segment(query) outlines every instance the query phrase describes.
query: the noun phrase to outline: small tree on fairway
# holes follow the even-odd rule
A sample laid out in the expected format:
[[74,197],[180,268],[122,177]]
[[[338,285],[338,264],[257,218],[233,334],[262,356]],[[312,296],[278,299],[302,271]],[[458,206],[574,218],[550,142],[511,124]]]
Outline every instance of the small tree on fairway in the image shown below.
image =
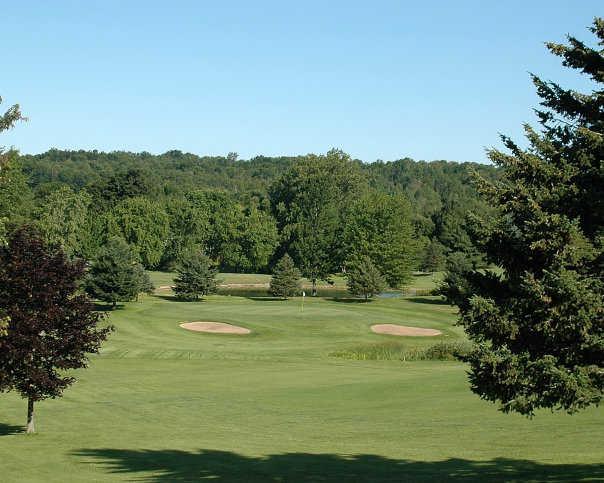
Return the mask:
[[82,261],[70,262],[61,250],[53,251],[46,246],[39,235],[28,228],[23,228],[10,235],[7,247],[0,247],[0,311],[4,328],[0,330],[0,391],[15,390],[28,400],[27,423],[27,433],[34,432],[34,403],[43,399],[60,397],[65,388],[76,380],[66,375],[65,370],[87,367],[87,354],[97,352],[112,328],[98,328],[102,315],[95,311],[90,301],[79,289],[80,280],[84,275],[84,266]]
[[192,301],[209,294],[215,293],[217,289],[217,282],[216,277],[217,273],[217,269],[208,256],[198,252],[193,252],[184,256],[177,269],[178,276],[174,280],[174,285],[173,289],[177,297],[186,300]]
[[347,271],[347,283],[348,291],[352,294],[362,296],[367,300],[375,295],[380,293],[384,290],[386,283],[384,279],[369,257],[363,256],[356,262],[351,264]]
[[301,283],[300,279],[301,275],[300,271],[296,268],[291,257],[286,253],[277,263],[274,268],[272,277],[270,283],[270,293],[275,296],[285,299],[294,295],[298,291],[300,290]]
[[90,269],[86,283],[86,290],[88,294],[95,298],[110,304],[115,307],[117,303],[134,300],[140,292],[148,292],[150,282],[132,249],[123,239],[114,236],[100,250]]

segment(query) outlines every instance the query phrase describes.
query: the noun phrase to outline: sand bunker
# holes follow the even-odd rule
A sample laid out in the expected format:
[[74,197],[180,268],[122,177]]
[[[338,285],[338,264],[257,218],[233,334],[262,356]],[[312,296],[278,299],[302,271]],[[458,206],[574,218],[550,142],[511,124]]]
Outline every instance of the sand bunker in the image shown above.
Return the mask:
[[374,333],[401,336],[437,336],[442,334],[440,330],[405,326],[393,324],[377,324],[371,326],[371,329]]
[[233,325],[227,323],[213,322],[188,322],[180,324],[182,328],[193,331],[210,333],[229,334],[248,334],[252,331],[246,328]]

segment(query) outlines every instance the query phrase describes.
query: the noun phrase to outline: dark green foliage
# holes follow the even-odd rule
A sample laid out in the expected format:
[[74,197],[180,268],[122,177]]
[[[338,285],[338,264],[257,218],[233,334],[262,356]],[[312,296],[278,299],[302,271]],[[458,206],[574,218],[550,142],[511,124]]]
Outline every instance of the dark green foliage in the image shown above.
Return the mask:
[[141,292],[148,292],[153,289],[150,286],[150,282],[144,273],[135,253],[123,239],[115,237],[110,239],[99,251],[90,268],[86,281],[85,287],[88,294],[97,299],[109,303],[114,307],[119,302],[133,301]]
[[226,271],[261,271],[265,269],[269,262],[279,241],[279,236],[275,220],[269,213],[259,209],[253,204],[247,209],[232,196],[224,192],[194,192],[196,204],[202,204],[209,213],[210,227],[208,239],[205,244],[208,255],[218,261],[220,267]]
[[83,257],[87,254],[88,240],[90,233],[89,223],[91,198],[85,190],[75,193],[68,187],[64,186],[49,194],[40,208],[38,215],[38,225],[45,239],[49,244],[61,246],[68,256]]
[[216,276],[218,272],[216,267],[209,257],[198,252],[193,252],[184,256],[180,262],[177,271],[178,276],[174,280],[173,290],[177,297],[184,300],[193,301],[197,300],[201,297],[217,292],[217,283]]
[[88,298],[79,290],[80,282],[84,274],[84,265],[82,261],[70,262],[61,250],[56,251],[48,247],[37,233],[29,228],[16,230],[9,238],[7,247],[0,247],[0,310],[4,315],[4,334],[0,338],[0,391],[14,390],[29,400],[28,423],[28,432],[33,431],[33,403],[44,399],[59,397],[65,389],[76,380],[64,371],[86,367],[88,354],[97,352],[111,329],[97,327],[103,317],[94,308]]
[[[17,152],[13,150],[6,151],[4,147],[0,145],[0,246],[5,245],[7,232],[7,227],[16,226],[24,220],[20,219],[25,216],[30,211],[31,191],[17,161]],[[8,109],[5,113],[0,116],[0,133],[10,129],[19,121],[25,120],[21,113],[19,105],[15,104]],[[0,105],[3,99],[0,96]]]
[[588,94],[581,94],[533,77],[544,110],[539,112],[542,129],[541,134],[526,125],[526,133],[531,147],[523,151],[507,137],[503,139],[509,153],[492,150],[489,157],[503,169],[501,183],[493,183],[479,179],[480,190],[487,202],[499,208],[498,216],[481,219],[476,225],[475,241],[487,252],[488,260],[505,270],[500,276],[490,272],[469,271],[464,275],[456,302],[461,312],[461,322],[470,338],[476,342],[476,349],[464,359],[469,362],[472,390],[485,399],[500,403],[502,410],[531,415],[539,408],[561,409],[571,413],[602,401],[604,389],[604,175],[602,164],[604,157],[604,49],[604,20],[595,19],[593,30],[601,50],[591,48],[571,36],[568,45],[548,44],[549,50],[563,58],[564,65],[578,69],[593,80],[597,89]]
[[156,268],[161,260],[169,237],[170,229],[168,216],[160,204],[143,197],[127,198],[117,204],[109,219],[109,233],[123,238],[136,252],[146,269]]
[[341,242],[344,223],[344,209],[358,193],[361,185],[359,167],[344,152],[333,150],[322,156],[310,155],[295,164],[270,187],[271,205],[283,238],[281,251],[291,253],[296,265],[300,267],[302,274],[313,282],[313,295],[316,294],[316,281],[322,279],[326,279],[342,265],[345,256]]
[[445,275],[442,281],[438,287],[436,293],[443,296],[451,304],[458,305],[472,296],[470,280],[476,268],[466,254],[458,252],[454,252],[447,258]]
[[301,290],[301,273],[295,266],[291,257],[286,253],[277,263],[274,268],[272,277],[270,283],[270,293],[276,297],[286,299],[294,295]]
[[[85,187],[93,197],[94,218],[98,218],[125,199],[144,197],[164,205],[170,220],[170,229],[160,262],[163,267],[171,267],[184,251],[200,247],[228,271],[265,271],[269,260],[274,259],[275,232],[274,221],[268,214],[270,208],[269,193],[273,202],[277,198],[285,212],[281,211],[273,204],[283,242],[277,252],[278,257],[287,251],[297,260],[294,242],[301,239],[335,239],[331,250],[316,249],[324,244],[299,243],[301,251],[318,252],[312,265],[327,266],[325,271],[338,270],[346,255],[341,239],[341,228],[323,230],[313,235],[309,222],[299,226],[293,220],[298,214],[286,211],[299,203],[286,195],[302,191],[305,187],[296,183],[292,173],[297,172],[299,182],[313,176],[311,165],[324,164],[325,169],[319,167],[314,197],[320,210],[313,216],[325,226],[338,225],[332,220],[342,217],[341,207],[331,211],[331,192],[335,191],[335,199],[340,199],[347,178],[366,181],[375,192],[402,195],[409,199],[414,233],[442,243],[446,252],[461,251],[477,255],[477,250],[469,238],[466,226],[467,212],[484,213],[490,211],[485,202],[479,199],[469,180],[470,168],[478,171],[488,179],[496,179],[497,173],[494,167],[467,163],[463,164],[441,161],[426,163],[405,159],[389,162],[362,163],[351,160],[342,152],[332,151],[325,156],[286,157],[270,158],[260,156],[249,160],[240,160],[233,157],[202,157],[178,151],[171,151],[158,156],[145,153],[66,151],[51,150],[44,154],[19,157],[40,200],[66,183],[76,192]],[[185,200],[204,215],[215,217],[206,234],[188,233],[182,223],[189,215],[178,216],[179,204]],[[199,193],[207,193],[208,203],[194,200]],[[254,216],[263,226],[255,231]],[[90,244],[90,257],[98,247]],[[327,252],[333,260],[324,265]]]
[[140,263],[135,263],[135,275],[137,280],[136,283],[138,288],[137,291],[137,296],[140,294],[145,294],[152,295],[155,290],[155,287],[152,282],[148,273]]
[[162,259],[162,267],[170,268],[187,253],[199,249],[208,243],[211,232],[209,207],[193,193],[189,193],[184,198],[172,197],[166,201],[166,212],[168,216],[170,228],[170,235]]
[[411,211],[407,200],[401,195],[391,195],[371,192],[354,201],[347,209],[343,245],[349,259],[368,257],[383,275],[387,283],[394,288],[398,288],[410,277],[412,269],[416,263],[417,241],[414,237]]
[[113,206],[118,202],[127,198],[142,197],[157,197],[159,190],[158,180],[153,178],[148,172],[138,168],[131,168],[124,172],[118,172],[99,182],[91,185],[89,189],[96,201],[107,207]]
[[347,286],[348,290],[352,295],[363,296],[366,300],[382,292],[386,286],[386,281],[369,257],[362,256],[357,260],[347,263]]
[[30,221],[33,204],[33,196],[24,174],[16,152],[12,151],[4,153],[0,152],[0,219],[5,219],[9,228],[14,228],[25,222]]
[[443,270],[446,261],[445,248],[441,243],[436,240],[428,240],[426,244],[425,244],[421,253],[420,268],[426,272],[435,272]]

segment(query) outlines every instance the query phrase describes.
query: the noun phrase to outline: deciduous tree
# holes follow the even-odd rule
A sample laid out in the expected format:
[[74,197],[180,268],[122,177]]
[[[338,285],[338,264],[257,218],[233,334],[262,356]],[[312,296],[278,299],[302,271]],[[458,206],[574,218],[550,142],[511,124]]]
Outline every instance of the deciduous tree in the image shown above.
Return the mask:
[[141,197],[136,197],[124,200],[118,204],[113,212],[113,222],[110,228],[114,235],[121,236],[136,252],[146,269],[156,268],[161,260],[169,237],[170,229],[168,216],[160,203]]
[[303,275],[310,279],[313,285],[313,295],[316,295],[316,284],[318,280],[326,279],[341,267],[344,257],[341,241],[341,236],[344,223],[343,216],[344,208],[360,191],[361,181],[358,165],[353,162],[347,154],[337,150],[332,150],[323,156],[310,155],[295,164],[279,179],[272,185],[270,191],[271,205],[283,238],[282,252],[290,253]]
[[370,192],[354,201],[346,214],[346,221],[344,241],[348,259],[359,259],[363,257],[369,257],[391,287],[396,288],[408,280],[416,261],[417,241],[414,237],[412,219],[409,203],[404,196]]
[[86,367],[88,354],[97,352],[110,331],[110,327],[99,327],[102,317],[79,288],[84,272],[84,265],[82,261],[70,262],[61,250],[51,250],[39,235],[29,228],[16,230],[9,238],[8,246],[0,248],[0,310],[3,315],[4,333],[0,338],[0,391],[14,390],[28,400],[27,421],[27,432],[34,432],[34,403],[43,399],[59,397],[65,389],[76,380],[65,371]]
[[40,230],[48,243],[61,246],[68,256],[84,257],[87,245],[87,239],[90,235],[90,228],[88,223],[89,209],[92,199],[85,190],[75,193],[71,188],[64,186],[52,192],[45,200],[39,211],[38,217]]

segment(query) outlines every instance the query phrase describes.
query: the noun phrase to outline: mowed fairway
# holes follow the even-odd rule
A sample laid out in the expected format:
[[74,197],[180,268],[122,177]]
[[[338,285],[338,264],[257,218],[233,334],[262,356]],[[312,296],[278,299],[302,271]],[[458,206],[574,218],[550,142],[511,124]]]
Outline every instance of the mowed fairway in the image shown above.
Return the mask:
[[[38,404],[36,436],[20,434],[27,405],[14,394],[0,396],[0,481],[193,481],[204,478],[213,481],[489,481],[604,481],[604,409],[590,409],[576,416],[540,412],[533,420],[499,413],[493,405],[481,401],[470,392],[462,363],[452,362],[353,361],[331,357],[330,353],[366,343],[399,340],[412,347],[462,338],[453,309],[429,297],[381,299],[370,303],[307,298],[303,309],[299,298],[288,301],[215,295],[200,303],[177,302],[163,291],[157,296],[148,296],[111,314],[110,320],[117,328],[100,355],[93,358],[89,369],[78,372],[78,382],[60,399]],[[444,335],[427,338],[399,338],[371,333],[371,324],[397,324],[438,329]],[[251,329],[250,335],[223,335],[196,333],[179,328],[180,323],[190,321],[224,322]]]

